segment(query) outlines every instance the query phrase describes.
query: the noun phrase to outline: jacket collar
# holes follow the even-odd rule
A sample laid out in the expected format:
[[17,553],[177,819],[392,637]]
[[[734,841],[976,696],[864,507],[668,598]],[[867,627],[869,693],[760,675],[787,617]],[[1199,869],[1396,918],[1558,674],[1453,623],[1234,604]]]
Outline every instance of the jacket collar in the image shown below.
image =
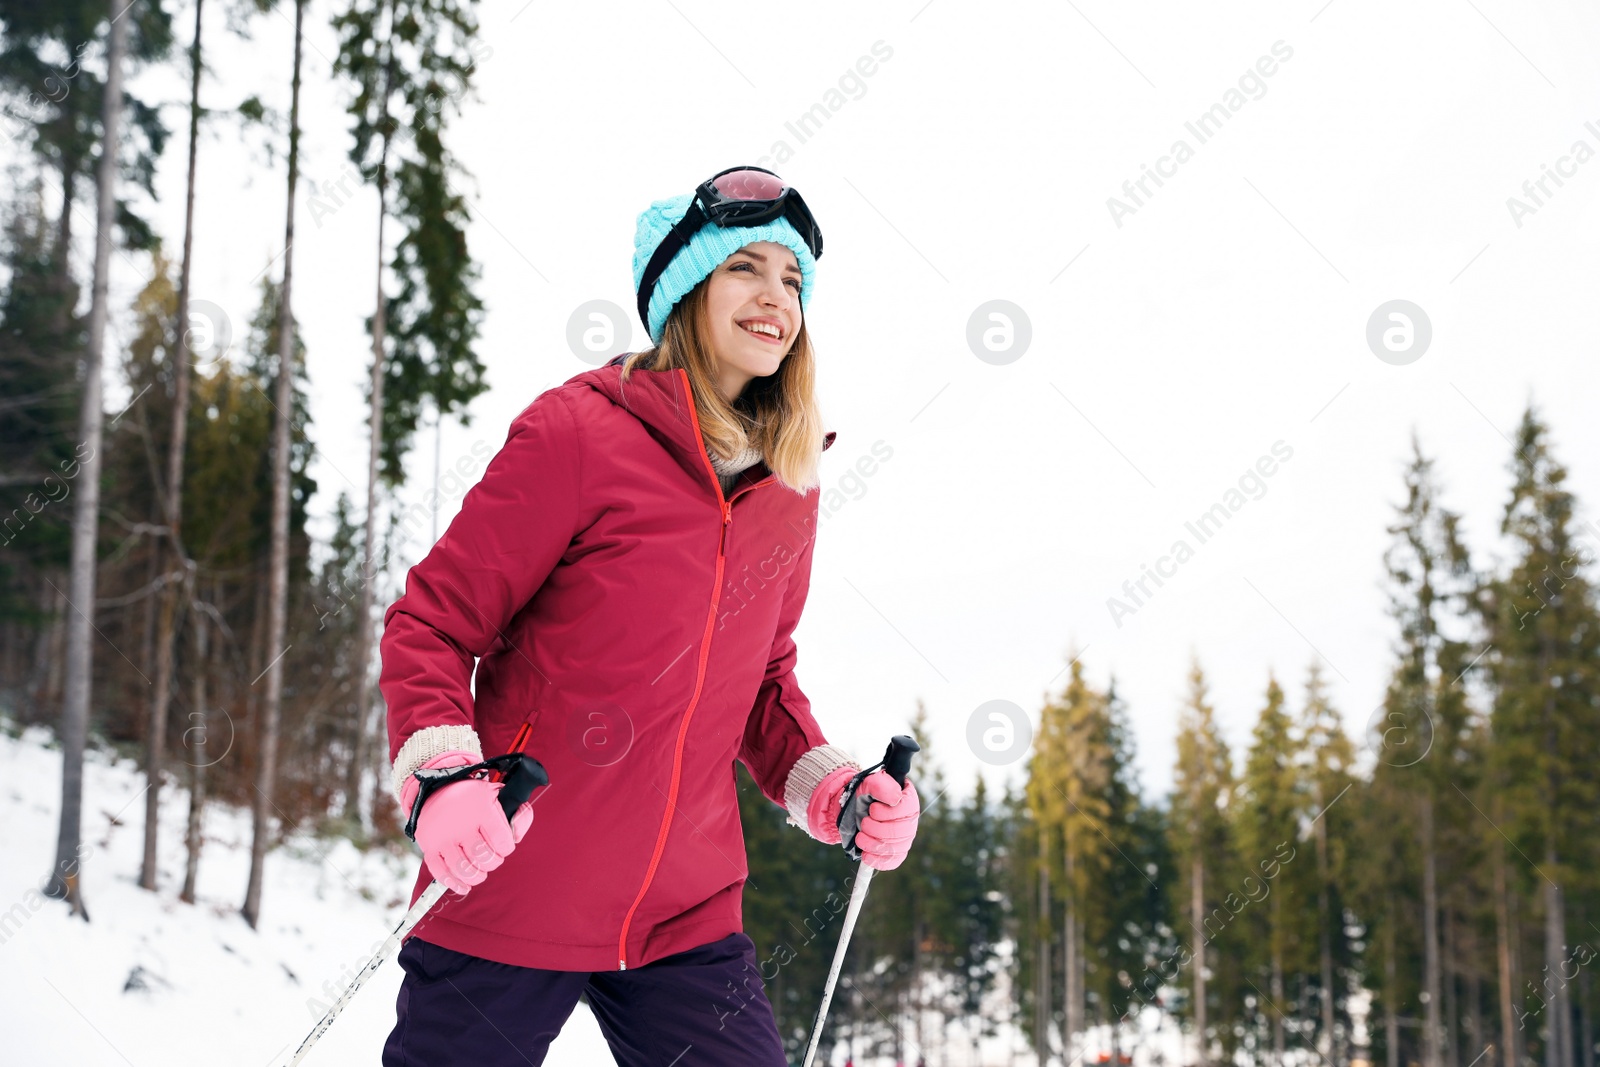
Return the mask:
[[[621,380],[621,366],[629,352],[615,357],[604,365],[575,376],[636,417],[657,440],[699,481],[706,481],[711,475],[708,469],[709,454],[697,431],[692,413],[687,373],[681,369],[659,370],[635,369],[625,383]],[[770,472],[763,461],[741,476],[741,484],[755,476],[764,479]],[[837,432],[829,430],[823,435],[823,451],[832,446]]]

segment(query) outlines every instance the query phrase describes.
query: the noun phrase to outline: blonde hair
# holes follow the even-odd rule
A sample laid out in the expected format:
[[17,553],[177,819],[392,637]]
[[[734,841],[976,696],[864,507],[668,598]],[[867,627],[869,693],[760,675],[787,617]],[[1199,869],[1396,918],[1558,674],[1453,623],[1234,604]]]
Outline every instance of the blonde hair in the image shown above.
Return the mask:
[[709,448],[726,460],[753,446],[782,484],[802,495],[820,484],[818,471],[824,435],[820,410],[814,395],[815,359],[804,319],[775,375],[751,379],[734,403],[725,399],[715,385],[716,359],[705,322],[706,280],[702,280],[674,306],[666,321],[659,346],[630,354],[621,366],[623,383],[635,367],[650,370],[686,370],[701,434]]

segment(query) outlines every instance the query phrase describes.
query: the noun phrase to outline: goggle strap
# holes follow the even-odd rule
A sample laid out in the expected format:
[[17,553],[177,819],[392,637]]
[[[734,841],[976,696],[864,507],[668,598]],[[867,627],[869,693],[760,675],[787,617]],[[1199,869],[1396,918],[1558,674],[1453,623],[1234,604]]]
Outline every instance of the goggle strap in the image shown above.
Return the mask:
[[659,244],[647,265],[641,279],[640,289],[637,298],[638,311],[642,322],[648,327],[649,320],[648,305],[656,283],[677,253],[687,246],[692,237],[707,221],[699,202],[695,200],[690,205],[683,218],[677,222]]

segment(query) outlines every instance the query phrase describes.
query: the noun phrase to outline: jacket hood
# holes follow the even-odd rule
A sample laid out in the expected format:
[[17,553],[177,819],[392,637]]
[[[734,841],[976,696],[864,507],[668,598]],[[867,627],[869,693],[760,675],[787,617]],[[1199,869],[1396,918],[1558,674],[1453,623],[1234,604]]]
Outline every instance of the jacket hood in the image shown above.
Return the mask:
[[[624,384],[620,376],[625,352],[602,366],[576,375],[573,381],[582,381],[637,418],[683,467],[701,481],[706,477],[706,448],[697,431],[697,423],[692,411],[687,373],[681,369],[655,370],[636,368]],[[835,441],[836,431],[825,431],[822,448],[825,452]],[[763,476],[770,471],[764,461],[756,466]]]

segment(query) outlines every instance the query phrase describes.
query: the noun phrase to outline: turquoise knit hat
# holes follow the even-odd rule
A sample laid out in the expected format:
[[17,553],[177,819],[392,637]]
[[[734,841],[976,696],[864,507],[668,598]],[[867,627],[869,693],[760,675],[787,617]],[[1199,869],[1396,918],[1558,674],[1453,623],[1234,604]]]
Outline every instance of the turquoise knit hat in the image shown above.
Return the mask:
[[[713,223],[700,228],[667,265],[650,296],[648,329],[652,343],[659,344],[671,309],[730,255],[749,244],[767,241],[784,245],[793,251],[802,275],[801,302],[802,311],[810,303],[816,262],[800,234],[785,217],[757,226],[723,228]],[[694,194],[684,194],[654,202],[637,217],[632,280],[636,294],[645,270],[660,243],[688,211]]]

